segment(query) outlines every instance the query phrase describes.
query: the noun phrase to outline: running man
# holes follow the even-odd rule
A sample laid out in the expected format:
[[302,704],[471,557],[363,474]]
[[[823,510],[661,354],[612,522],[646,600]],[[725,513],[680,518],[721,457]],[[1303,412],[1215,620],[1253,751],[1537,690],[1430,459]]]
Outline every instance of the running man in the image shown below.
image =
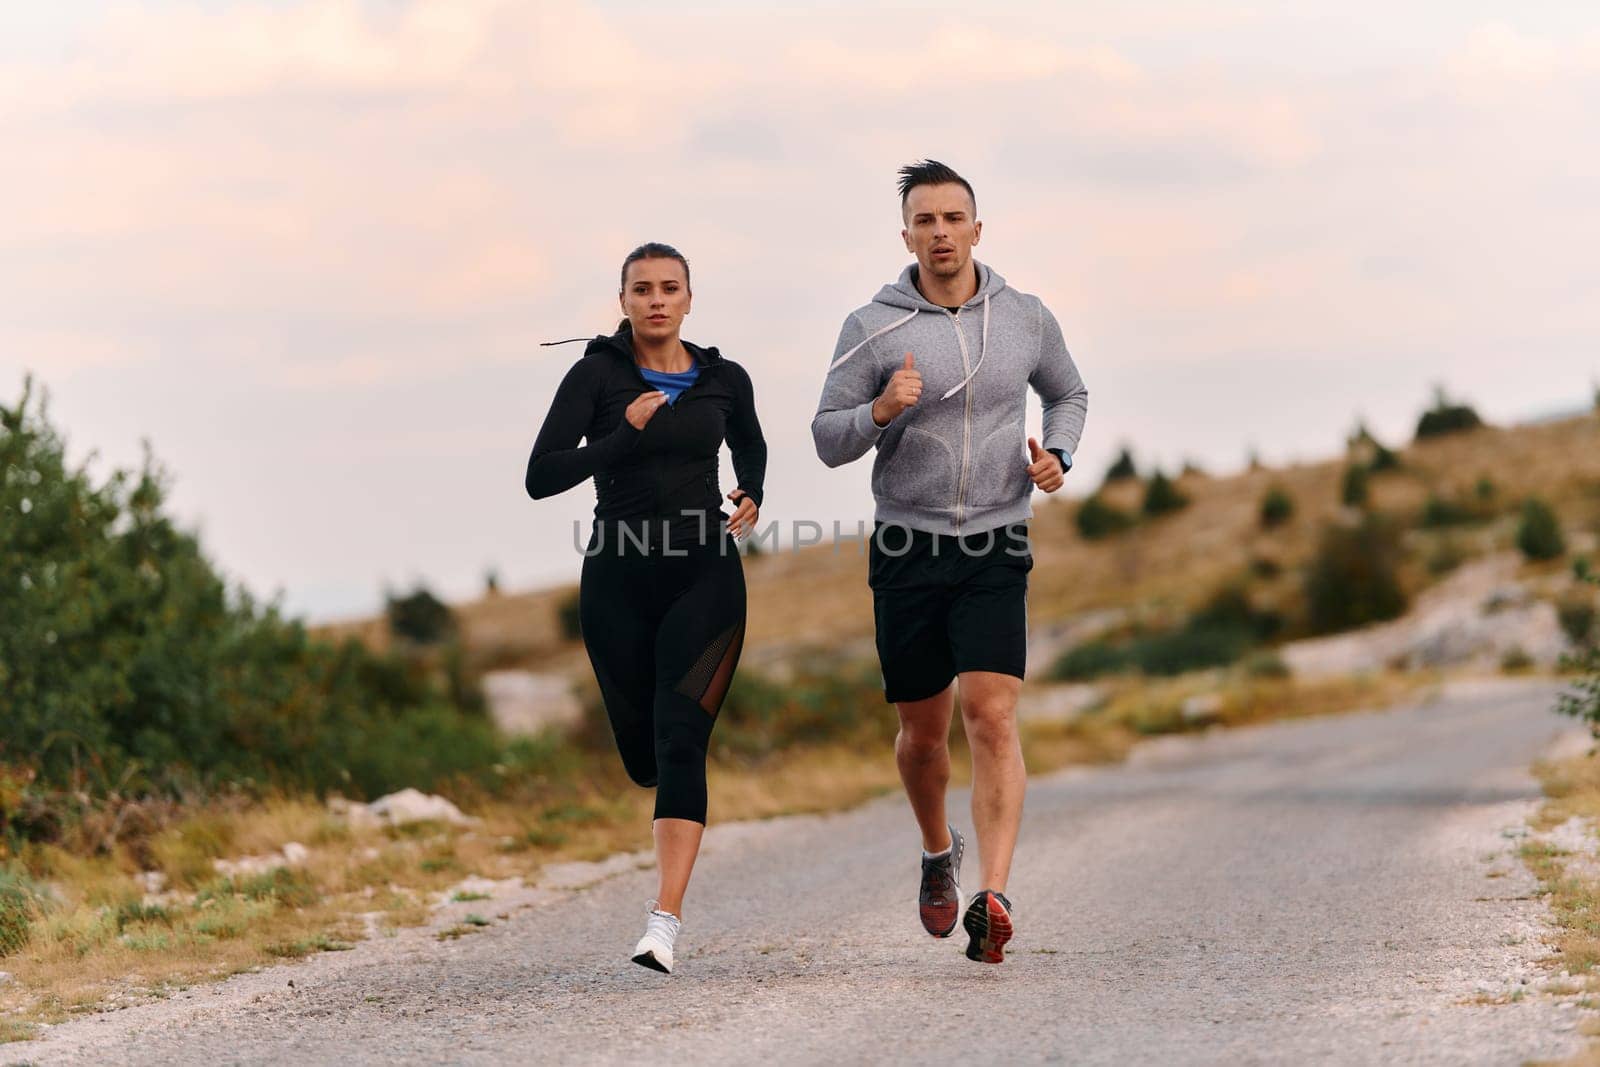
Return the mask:
[[[1032,490],[1059,490],[1084,426],[1088,395],[1055,319],[1038,298],[1010,288],[999,274],[971,257],[982,233],[971,184],[942,162],[926,161],[902,167],[899,177],[905,247],[917,260],[844,321],[811,428],[818,456],[832,468],[877,450],[870,479],[877,512],[868,556],[877,644],[886,697],[899,711],[896,763],[923,838],[919,912],[924,928],[935,937],[950,937],[960,919],[970,938],[967,957],[999,964],[1015,927],[1006,891],[1022,810],[1026,776],[1014,714],[1026,660],[1026,586],[1032,559],[1027,532]],[[979,849],[980,887],[963,914],[959,885],[964,838],[945,816],[950,763],[947,741],[957,690],[973,762],[971,815]],[[1043,402],[1043,444],[1025,436],[1026,392],[1030,386]]]

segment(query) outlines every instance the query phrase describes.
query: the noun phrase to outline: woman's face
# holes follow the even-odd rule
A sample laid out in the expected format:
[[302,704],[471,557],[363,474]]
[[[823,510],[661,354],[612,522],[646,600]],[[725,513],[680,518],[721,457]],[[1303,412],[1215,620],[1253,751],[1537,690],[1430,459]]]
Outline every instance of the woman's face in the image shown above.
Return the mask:
[[630,321],[634,335],[653,342],[678,338],[683,318],[690,310],[691,296],[684,267],[678,260],[671,258],[645,258],[629,264],[620,300],[622,312]]

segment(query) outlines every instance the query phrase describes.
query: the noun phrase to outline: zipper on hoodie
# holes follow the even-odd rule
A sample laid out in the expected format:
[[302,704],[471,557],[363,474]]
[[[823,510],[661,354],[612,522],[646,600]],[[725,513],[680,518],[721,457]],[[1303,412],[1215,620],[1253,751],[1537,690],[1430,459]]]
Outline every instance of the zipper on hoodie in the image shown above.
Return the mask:
[[[963,390],[964,398],[963,436],[961,468],[958,481],[958,489],[955,513],[955,532],[959,537],[963,519],[964,493],[969,465],[971,416],[972,404],[972,390],[969,382],[967,388]],[[962,360],[964,377],[971,374],[969,350],[959,319],[959,311],[952,312],[945,308],[946,313],[950,318],[957,334]]]

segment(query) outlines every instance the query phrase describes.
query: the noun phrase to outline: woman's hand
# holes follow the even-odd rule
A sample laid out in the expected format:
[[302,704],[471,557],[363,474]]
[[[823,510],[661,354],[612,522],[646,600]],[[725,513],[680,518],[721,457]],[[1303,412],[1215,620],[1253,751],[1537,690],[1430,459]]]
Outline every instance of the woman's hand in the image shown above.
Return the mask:
[[662,390],[643,393],[630,403],[625,412],[625,418],[635,429],[642,430],[650,419],[668,398]]
[[730,533],[737,539],[742,539],[754,530],[758,515],[758,509],[753,500],[741,489],[736,489],[727,494],[727,498],[736,504],[736,509],[728,521],[727,526]]

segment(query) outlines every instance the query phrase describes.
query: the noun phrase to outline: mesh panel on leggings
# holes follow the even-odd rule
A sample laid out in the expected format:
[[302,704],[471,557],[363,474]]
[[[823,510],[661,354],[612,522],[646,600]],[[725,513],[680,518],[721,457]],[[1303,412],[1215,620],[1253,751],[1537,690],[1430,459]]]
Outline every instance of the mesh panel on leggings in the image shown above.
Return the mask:
[[742,646],[743,624],[739,623],[726,630],[711,642],[677,684],[676,691],[697,701],[709,715],[717,715],[726,693]]

